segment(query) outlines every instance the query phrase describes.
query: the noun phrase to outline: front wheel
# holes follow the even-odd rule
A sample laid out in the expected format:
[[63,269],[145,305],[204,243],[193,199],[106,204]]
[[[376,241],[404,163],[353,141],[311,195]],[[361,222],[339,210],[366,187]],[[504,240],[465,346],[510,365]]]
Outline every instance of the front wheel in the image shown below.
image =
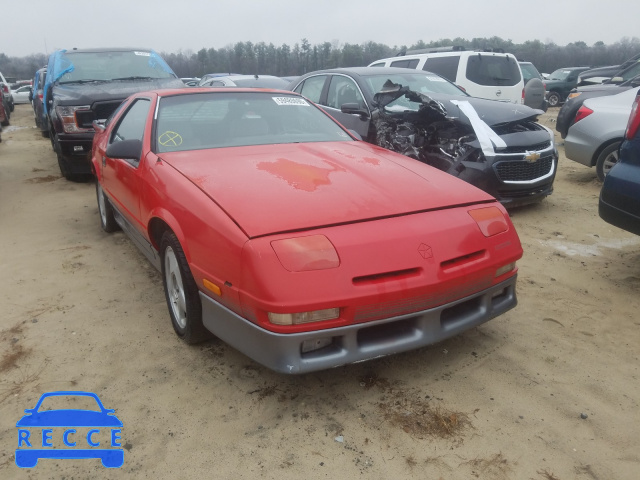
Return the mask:
[[596,172],[599,180],[604,181],[604,179],[611,169],[618,161],[618,151],[621,144],[620,140],[608,145],[605,149],[604,148],[598,157],[596,163]]
[[560,96],[557,92],[553,91],[548,94],[547,101],[548,99],[548,105],[552,107],[558,106],[561,100]]
[[101,227],[105,232],[110,233],[118,230],[119,226],[116,222],[112,205],[104,193],[100,184],[96,179],[96,193],[101,226]]
[[161,243],[162,273],[165,295],[173,327],[177,335],[189,344],[195,344],[205,340],[211,336],[202,323],[202,307],[197,286],[189,268],[185,254],[174,232],[167,231],[162,237]]

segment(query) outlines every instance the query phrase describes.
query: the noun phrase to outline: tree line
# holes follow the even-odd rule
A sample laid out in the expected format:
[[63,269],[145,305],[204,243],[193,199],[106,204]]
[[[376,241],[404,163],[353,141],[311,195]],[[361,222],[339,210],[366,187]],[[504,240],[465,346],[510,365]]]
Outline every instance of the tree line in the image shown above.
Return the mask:
[[[207,73],[227,73],[295,76],[319,69],[344,67],[365,66],[376,60],[397,55],[400,51],[439,47],[458,46],[468,50],[479,50],[498,49],[514,54],[519,60],[532,62],[540,71],[549,73],[559,68],[571,66],[599,66],[619,64],[640,52],[640,39],[626,37],[610,45],[598,42],[590,46],[580,40],[562,47],[552,42],[544,43],[538,39],[518,44],[495,36],[490,38],[476,38],[469,40],[461,38],[443,39],[426,43],[421,41],[409,46],[389,46],[371,41],[360,44],[329,42],[312,45],[306,38],[291,46],[284,44],[276,47],[273,43],[240,42],[220,48],[203,48],[196,52],[188,50],[171,53],[159,52],[179,77],[199,77]],[[18,79],[32,79],[36,70],[47,64],[47,54],[35,54],[24,57],[10,57],[0,52],[0,70],[4,75]]]

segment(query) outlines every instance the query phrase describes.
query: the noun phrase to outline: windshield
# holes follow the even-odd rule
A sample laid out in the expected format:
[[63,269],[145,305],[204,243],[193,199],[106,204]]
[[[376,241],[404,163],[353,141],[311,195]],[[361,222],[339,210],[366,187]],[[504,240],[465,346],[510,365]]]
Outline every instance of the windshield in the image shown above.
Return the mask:
[[525,83],[529,80],[533,78],[541,78],[540,74],[533,64],[523,64],[521,63],[520,65]]
[[399,84],[403,86],[407,86],[415,92],[426,94],[435,93],[466,96],[468,95],[452,83],[438,75],[427,72],[425,73],[391,74],[371,75],[364,78],[373,95],[381,91],[384,84],[389,80],[395,84]]
[[57,65],[59,72],[57,76],[60,84],[89,82],[94,81],[110,81],[116,79],[151,79],[174,78],[173,72],[158,54],[147,51],[117,51],[95,52],[80,52],[68,51],[63,53]]
[[[383,86],[388,80],[403,87],[407,87],[414,92],[423,94],[428,96],[431,94],[441,94],[461,96],[468,96],[467,94],[452,83],[440,76],[428,72],[424,74],[399,74],[368,76],[365,80],[374,94],[383,90]],[[416,102],[403,95],[398,98],[384,105],[384,109],[389,112],[411,110],[417,111],[424,101]]]
[[629,67],[624,71],[621,73],[621,77],[622,77],[624,81],[626,81],[635,77],[639,75],[640,73],[640,60],[633,65]]
[[562,69],[558,69],[549,75],[550,80],[559,80],[564,81],[568,77],[571,72],[572,71]]
[[348,141],[353,140],[344,130],[327,115],[301,97],[284,93],[250,92],[225,92],[219,91],[215,93],[203,93],[185,94],[162,98],[159,104],[156,127],[156,149],[158,153],[166,152],[241,146],[294,143]]

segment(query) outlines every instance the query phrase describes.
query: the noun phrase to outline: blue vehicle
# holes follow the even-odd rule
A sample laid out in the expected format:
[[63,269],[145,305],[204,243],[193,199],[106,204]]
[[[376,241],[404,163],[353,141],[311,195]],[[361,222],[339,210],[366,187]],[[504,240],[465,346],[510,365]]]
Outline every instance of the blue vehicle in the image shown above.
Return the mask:
[[599,214],[602,219],[615,226],[640,236],[640,90],[635,99],[628,122],[623,143],[620,148],[618,161],[611,169],[605,178],[599,200]]
[[[123,449],[120,444],[120,430],[123,424],[114,414],[114,410],[105,408],[96,393],[77,391],[58,391],[43,394],[34,408],[25,410],[26,415],[17,422],[18,432],[18,447],[15,452],[15,464],[22,468],[28,468],[35,467],[40,458],[61,459],[78,459],[99,458],[102,462],[103,466],[109,468],[118,468],[122,466],[124,459]],[[42,402],[49,397],[75,397],[88,397],[93,398],[97,404],[97,410],[71,409],[41,410]],[[100,428],[110,430],[110,448],[93,448],[100,447],[100,443],[93,437],[100,433]],[[52,437],[54,428],[64,431],[62,439],[66,448],[54,448]],[[91,427],[86,436],[87,448],[76,447],[84,439],[77,432],[77,428]]]

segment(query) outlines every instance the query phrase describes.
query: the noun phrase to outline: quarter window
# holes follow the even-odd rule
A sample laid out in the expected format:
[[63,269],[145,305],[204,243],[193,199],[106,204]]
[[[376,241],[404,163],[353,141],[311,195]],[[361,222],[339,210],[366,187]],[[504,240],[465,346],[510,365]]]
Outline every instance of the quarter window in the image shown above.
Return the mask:
[[409,59],[407,60],[401,60],[395,61],[391,63],[391,67],[406,68],[415,69],[419,62],[419,59]]
[[460,57],[455,55],[453,56],[435,57],[427,58],[423,68],[423,70],[438,74],[452,82],[456,82],[458,68]]

